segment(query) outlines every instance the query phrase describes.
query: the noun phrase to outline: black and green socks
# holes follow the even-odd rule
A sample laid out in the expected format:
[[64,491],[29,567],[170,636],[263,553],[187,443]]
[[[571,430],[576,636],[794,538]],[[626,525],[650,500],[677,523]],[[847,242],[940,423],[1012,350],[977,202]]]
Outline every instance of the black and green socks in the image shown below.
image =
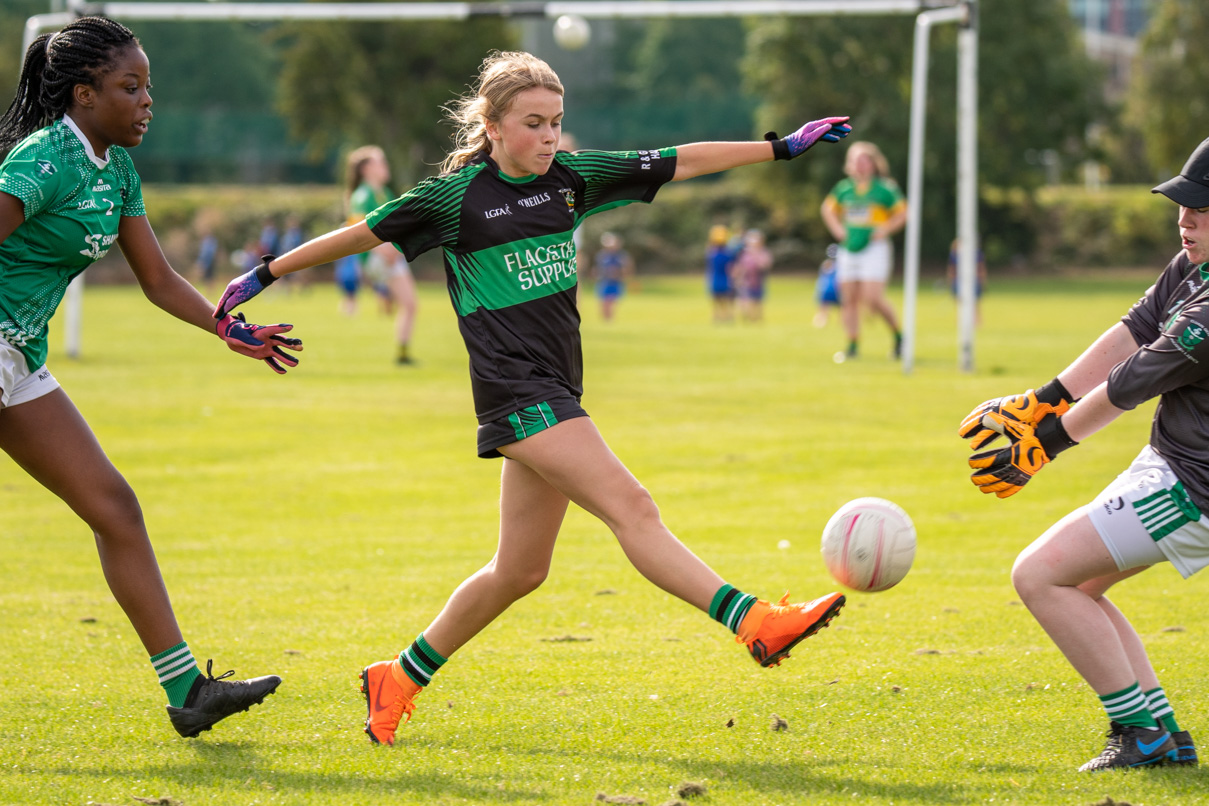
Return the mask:
[[1135,683],[1125,689],[1099,697],[1110,719],[1122,725],[1136,726],[1150,728],[1158,728],[1158,722],[1152,714],[1147,695],[1142,692],[1139,684]]
[[432,676],[448,661],[429,645],[421,633],[409,648],[400,653],[398,660],[404,671],[411,680],[421,687],[427,686],[431,681]]
[[728,584],[724,584],[715,594],[710,605],[709,613],[710,617],[722,624],[737,635],[744,618],[752,606],[758,600],[755,596],[741,592]]
[[166,692],[171,707],[179,708],[184,705],[193,683],[200,675],[196,662],[185,641],[149,658],[158,676],[159,682]]

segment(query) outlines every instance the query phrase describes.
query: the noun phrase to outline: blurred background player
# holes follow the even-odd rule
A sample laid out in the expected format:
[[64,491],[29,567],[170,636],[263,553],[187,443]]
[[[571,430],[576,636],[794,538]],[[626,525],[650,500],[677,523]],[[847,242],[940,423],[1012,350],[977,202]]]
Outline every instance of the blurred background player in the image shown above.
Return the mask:
[[763,233],[757,229],[749,229],[744,233],[741,246],[732,264],[731,271],[740,314],[747,322],[762,321],[763,305],[766,289],[766,276],[772,265],[772,254],[766,247]]
[[836,258],[839,248],[838,244],[831,244],[826,248],[824,261],[820,265],[815,286],[815,298],[817,309],[813,321],[815,328],[824,328],[829,322],[831,309],[839,307],[840,302],[836,263]]
[[[1105,594],[1114,585],[1158,563],[1169,562],[1186,579],[1209,564],[1209,434],[1209,230],[1209,138],[1199,145],[1178,175],[1153,189],[1178,204],[1177,223],[1183,246],[1139,301],[1051,382],[1020,395],[987,401],[968,415],[958,431],[978,451],[969,459],[973,481],[983,492],[1010,497],[1059,454],[1098,432],[1126,412],[1158,396],[1149,442],[1126,469],[1086,506],[1064,516],[1018,556],[1011,578],[1023,602],[1069,662],[1097,694],[1110,720],[1106,749],[1079,769],[1087,771],[1199,761],[1192,737],[1180,727],[1137,631]],[[1002,434],[1009,438],[1007,447],[979,450]]]
[[718,224],[710,227],[705,255],[706,285],[712,301],[713,322],[729,322],[733,320],[735,294],[732,281],[731,268],[735,255],[735,251],[731,244],[731,232],[725,225]]
[[821,213],[828,230],[840,244],[837,262],[842,318],[848,341],[845,355],[850,358],[858,356],[861,316],[864,310],[872,311],[885,320],[893,335],[892,357],[900,358],[902,338],[897,316],[885,296],[885,289],[893,267],[892,235],[902,229],[907,219],[907,204],[894,180],[890,178],[888,162],[878,147],[871,142],[859,141],[852,144],[847,151],[844,169],[847,177],[839,181],[823,201]]
[[778,665],[797,644],[826,625],[845,603],[838,591],[801,604],[768,603],[727,584],[667,529],[651,496],[611,450],[581,405],[583,370],[572,234],[586,216],[632,202],[650,202],[663,184],[775,159],[794,159],[819,141],[836,142],[849,132],[845,116],[811,121],[783,139],[748,142],[706,142],[639,152],[559,151],[564,87],[548,64],[524,52],[495,52],[484,61],[474,92],[452,105],[449,112],[459,127],[456,150],[447,156],[440,173],[368,215],[365,221],[319,237],[229,283],[214,313],[217,317],[253,297],[280,276],[392,241],[411,258],[439,245],[444,251],[449,292],[469,355],[478,429],[478,455],[502,460],[498,544],[494,556],[455,590],[437,617],[398,657],[372,664],[361,671],[367,707],[366,732],[374,743],[392,743],[400,720],[414,711],[416,697],[449,657],[546,579],[561,525],[571,501],[598,517],[611,529],[633,567],[659,588],[701,610],[733,632],[761,666]]
[[594,277],[596,284],[596,291],[601,307],[602,318],[609,322],[613,317],[617,300],[625,293],[627,281],[634,275],[634,262],[629,253],[624,250],[621,237],[611,232],[606,232],[601,237],[601,247],[594,257]]
[[[408,264],[402,253],[389,244],[383,244],[361,256],[362,276],[372,284],[383,300],[385,310],[395,314],[396,364],[405,365],[413,363],[410,345],[418,304],[415,282]],[[347,158],[346,185],[346,198],[349,225],[362,221],[367,214],[390,200],[392,196],[387,187],[391,175],[384,151],[378,146],[366,145],[352,151]],[[355,285],[351,293],[355,296]]]
[[[116,241],[148,299],[170,315],[222,338],[234,351],[264,361],[279,374],[299,362],[281,349],[301,350],[301,341],[281,336],[291,325],[255,326],[228,315],[215,322],[208,301],[168,264],[145,214],[140,179],[126,150],[140,144],[152,118],[148,59],[133,34],[121,24],[99,17],[81,17],[56,33],[37,36],[27,51],[14,100],[0,120],[0,288],[0,447],[32,477],[58,496],[92,529],[106,582],[136,632],[167,696],[169,720],[181,736],[196,736],[220,720],[260,702],[282,682],[276,675],[234,682],[201,672],[179,629],[134,492],[103,451],[86,422],[46,366],[48,326],[70,280],[102,257]],[[56,672],[73,690],[69,663]]]

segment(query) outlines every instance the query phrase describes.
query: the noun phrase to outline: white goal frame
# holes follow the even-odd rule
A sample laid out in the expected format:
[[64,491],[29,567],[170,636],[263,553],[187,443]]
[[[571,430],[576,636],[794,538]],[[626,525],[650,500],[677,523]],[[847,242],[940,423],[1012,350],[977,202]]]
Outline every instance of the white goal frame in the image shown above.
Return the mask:
[[[958,367],[965,372],[973,371],[977,240],[977,104],[978,0],[582,0],[566,2],[386,2],[209,2],[92,2],[67,0],[65,11],[32,16],[25,24],[22,55],[41,31],[59,28],[82,15],[100,15],[119,20],[191,21],[258,20],[312,20],[381,21],[463,20],[475,17],[556,17],[575,14],[586,19],[686,17],[796,16],[875,14],[916,14],[913,61],[907,198],[914,211],[907,219],[904,265],[903,341],[902,368],[906,375],[914,368],[917,296],[919,279],[920,222],[923,197],[923,154],[930,32],[935,24],[958,23],[958,74],[957,233],[960,242],[957,271],[959,293],[958,340]],[[68,288],[64,308],[66,352],[71,358],[80,355],[83,273]]]

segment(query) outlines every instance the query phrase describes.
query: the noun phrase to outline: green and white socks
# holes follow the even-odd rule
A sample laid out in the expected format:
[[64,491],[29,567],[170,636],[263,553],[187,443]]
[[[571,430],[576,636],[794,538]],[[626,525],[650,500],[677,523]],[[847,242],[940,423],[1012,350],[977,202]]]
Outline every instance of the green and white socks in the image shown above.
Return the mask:
[[1145,693],[1152,716],[1165,728],[1170,732],[1175,733],[1181,731],[1174,716],[1174,711],[1169,703],[1162,686]]
[[757,600],[756,596],[744,593],[725,583],[715,594],[710,606],[709,613],[710,617],[722,624],[737,635],[744,618]]
[[398,662],[411,680],[421,687],[427,686],[431,681],[432,676],[448,661],[433,649],[424,638],[423,634],[419,634],[411,646],[399,654]]
[[1124,725],[1130,725],[1151,728],[1163,728],[1170,732],[1174,733],[1180,730],[1164,691],[1161,687],[1145,692],[1136,683],[1123,690],[1099,697],[1110,719]]
[[179,708],[183,706],[194,682],[200,675],[196,662],[185,641],[149,658],[158,676],[159,682],[167,694],[170,706]]

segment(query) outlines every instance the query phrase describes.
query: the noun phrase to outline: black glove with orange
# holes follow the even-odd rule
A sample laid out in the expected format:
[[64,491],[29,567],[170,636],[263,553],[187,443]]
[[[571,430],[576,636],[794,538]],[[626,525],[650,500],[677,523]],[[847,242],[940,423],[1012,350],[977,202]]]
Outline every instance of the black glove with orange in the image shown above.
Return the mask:
[[985,412],[982,419],[985,427],[994,435],[983,440],[983,445],[999,436],[1006,436],[1009,442],[1007,446],[977,452],[969,457],[968,465],[976,471],[971,474],[971,481],[985,494],[993,493],[1000,498],[1007,498],[1019,492],[1041,468],[1050,462],[1061,452],[1077,444],[1069,436],[1058,415],[1051,413],[1045,414],[1035,426],[1000,412]]
[[[1008,436],[1002,428],[996,425],[998,421],[1019,423],[1035,426],[1047,415],[1052,414],[1060,416],[1068,411],[1074,399],[1059,380],[1056,378],[1035,390],[1029,390],[1022,394],[991,399],[979,405],[964,418],[959,427],[959,437],[971,440],[971,448],[977,452],[1001,436]],[[987,415],[993,415],[985,422]]]

